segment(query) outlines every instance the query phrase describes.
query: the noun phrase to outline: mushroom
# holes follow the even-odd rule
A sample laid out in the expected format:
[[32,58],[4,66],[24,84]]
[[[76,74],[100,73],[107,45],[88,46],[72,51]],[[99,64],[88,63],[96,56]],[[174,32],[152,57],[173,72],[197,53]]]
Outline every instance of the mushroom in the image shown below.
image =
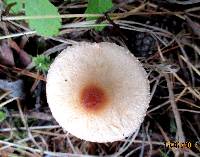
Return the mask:
[[149,92],[150,91],[149,84],[146,73],[139,61],[126,49],[113,43],[104,42],[98,43],[93,43],[81,42],[79,44],[69,47],[61,52],[52,64],[48,72],[46,89],[47,95],[47,100],[52,113],[59,124],[67,131],[78,138],[93,142],[97,142],[101,143],[106,142],[112,142],[121,140],[135,132],[140,126],[146,114],[150,99]]

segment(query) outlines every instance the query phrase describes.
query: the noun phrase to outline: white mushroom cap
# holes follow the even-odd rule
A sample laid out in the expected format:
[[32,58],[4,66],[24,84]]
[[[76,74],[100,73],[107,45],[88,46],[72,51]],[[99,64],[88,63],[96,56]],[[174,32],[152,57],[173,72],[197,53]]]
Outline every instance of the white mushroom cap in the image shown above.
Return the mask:
[[112,43],[103,42],[101,43],[91,43],[81,42],[83,43],[69,47],[62,52],[58,56],[50,67],[47,78],[47,100],[52,113],[59,124],[67,131],[78,138],[93,142],[111,142],[123,139],[130,135],[138,129],[144,118],[149,104],[149,83],[147,79],[147,74],[139,62],[127,49]]

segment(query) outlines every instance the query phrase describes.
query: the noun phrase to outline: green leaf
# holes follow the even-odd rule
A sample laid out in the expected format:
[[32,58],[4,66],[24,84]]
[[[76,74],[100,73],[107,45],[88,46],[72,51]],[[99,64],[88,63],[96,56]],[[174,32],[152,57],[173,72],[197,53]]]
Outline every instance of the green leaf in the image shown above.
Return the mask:
[[24,2],[26,0],[5,0],[5,4],[10,5],[10,4],[14,4],[14,6],[12,6],[10,11],[13,13],[17,13],[16,14],[22,11]]
[[[57,8],[47,0],[26,0],[25,7],[25,14],[28,16],[47,16],[51,15],[55,16],[59,16],[59,14]],[[58,35],[59,31],[59,29],[61,26],[61,20],[60,18],[56,18],[46,19],[40,18],[42,19],[30,19],[28,20],[30,28],[36,30],[38,34],[44,36],[48,37],[49,36]]]
[[[88,4],[87,8],[85,12],[85,14],[100,14],[104,13],[113,7],[112,0],[88,0]],[[100,31],[105,27],[103,26],[99,27],[95,27],[95,30]],[[86,18],[86,20],[95,20],[98,18],[94,17],[90,17]]]
[[0,111],[0,122],[4,121],[6,117],[6,113],[2,111]]

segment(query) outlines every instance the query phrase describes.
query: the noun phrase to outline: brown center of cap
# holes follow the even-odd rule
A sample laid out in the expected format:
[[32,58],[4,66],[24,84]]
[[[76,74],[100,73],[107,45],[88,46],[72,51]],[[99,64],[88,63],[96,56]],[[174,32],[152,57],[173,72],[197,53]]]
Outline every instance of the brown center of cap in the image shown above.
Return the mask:
[[100,87],[96,85],[87,85],[83,88],[82,89],[80,93],[80,104],[87,110],[88,110],[92,111],[97,112],[101,110],[106,106],[107,102],[107,96],[105,90]]

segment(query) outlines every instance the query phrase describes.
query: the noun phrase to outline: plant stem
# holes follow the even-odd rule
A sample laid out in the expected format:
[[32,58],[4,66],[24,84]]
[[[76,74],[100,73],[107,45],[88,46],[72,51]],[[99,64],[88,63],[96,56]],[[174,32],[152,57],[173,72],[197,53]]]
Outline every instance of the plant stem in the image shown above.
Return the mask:
[[1,21],[6,21],[21,20],[36,19],[44,19],[59,18],[70,18],[85,17],[83,18],[88,17],[101,17],[105,15],[102,14],[65,14],[61,15],[48,15],[32,16],[8,16],[10,17],[6,16],[2,16]]

